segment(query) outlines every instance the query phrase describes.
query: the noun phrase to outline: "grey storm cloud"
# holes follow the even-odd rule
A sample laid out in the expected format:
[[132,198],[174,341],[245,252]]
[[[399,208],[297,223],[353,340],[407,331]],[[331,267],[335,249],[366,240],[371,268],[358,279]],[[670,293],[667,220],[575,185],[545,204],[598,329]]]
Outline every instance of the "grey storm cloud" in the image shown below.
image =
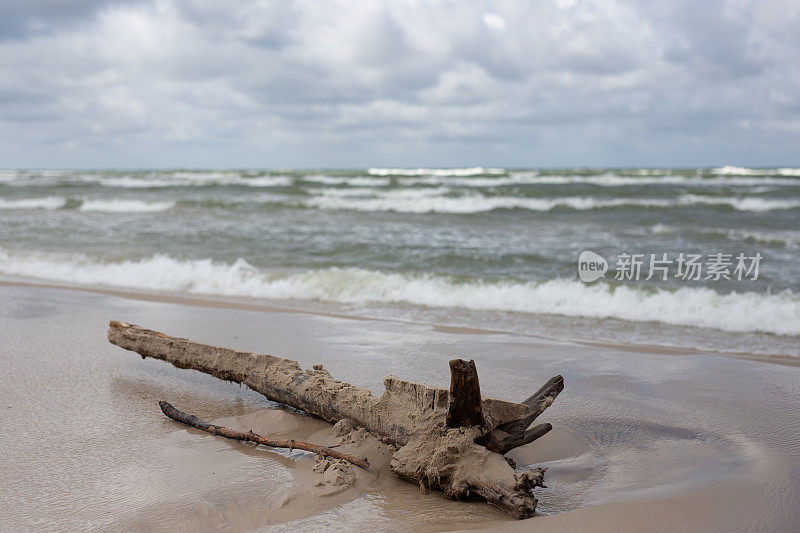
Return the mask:
[[582,166],[800,165],[800,4],[792,0],[723,0],[658,2],[557,0],[553,1],[438,2],[296,1],[215,2],[206,0],[96,1],[0,1],[0,167],[142,167],[165,166],[289,167],[402,165]]

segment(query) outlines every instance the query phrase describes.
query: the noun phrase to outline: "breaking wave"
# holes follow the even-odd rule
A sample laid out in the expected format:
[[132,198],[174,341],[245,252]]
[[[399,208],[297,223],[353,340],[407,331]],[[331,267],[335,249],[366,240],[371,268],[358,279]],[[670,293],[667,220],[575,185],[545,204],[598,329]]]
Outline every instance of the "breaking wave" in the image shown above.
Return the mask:
[[120,198],[94,198],[50,197],[12,199],[0,199],[0,209],[77,209],[84,212],[141,213],[166,211],[178,205],[196,208],[212,206],[234,207],[245,204],[265,204],[333,210],[345,210],[371,212],[467,214],[516,209],[543,212],[559,209],[587,210],[621,208],[679,208],[703,205],[728,207],[744,212],[764,212],[800,208],[800,200],[777,198],[747,197],[722,197],[686,194],[671,198],[601,198],[586,196],[542,197],[471,195],[453,195],[457,192],[452,187],[437,187],[384,189],[368,187],[329,188],[307,188],[305,197],[294,197],[290,195],[262,193],[219,200],[199,199],[152,201]]
[[469,167],[469,168],[391,168],[371,168],[367,170],[370,175],[383,176],[465,176],[488,175],[501,175],[506,173],[506,169],[498,168]]
[[0,209],[46,209],[50,210],[63,208],[67,202],[66,198],[56,197],[43,197],[41,198],[16,199],[8,200],[0,198]]
[[210,259],[178,260],[163,254],[136,260],[103,263],[79,254],[56,254],[40,252],[10,252],[0,248],[0,274],[32,277],[62,282],[201,294],[283,299],[300,299],[351,303],[372,302],[410,304],[429,307],[540,313],[593,318],[614,318],[632,321],[648,321],[742,332],[764,332],[783,335],[800,335],[800,295],[788,290],[775,294],[748,292],[721,294],[709,288],[689,287],[672,290],[625,286],[612,287],[606,284],[585,285],[575,280],[555,279],[540,282],[515,280],[495,281],[475,279],[464,281],[447,276],[424,273],[391,273],[353,268],[333,268],[300,272],[263,271],[241,258],[232,263],[217,262]]
[[793,176],[800,177],[800,168],[782,168],[760,169],[732,166],[725,166],[711,170],[712,174],[725,175],[734,175],[751,176],[770,175]]
[[800,208],[800,200],[701,196],[686,194],[674,199],[656,198],[623,198],[601,199],[590,197],[579,197],[533,198],[506,196],[483,196],[479,195],[452,197],[442,196],[450,190],[444,186],[437,189],[397,189],[389,191],[370,189],[334,190],[317,190],[311,191],[320,195],[305,200],[305,206],[327,209],[366,211],[391,211],[401,213],[439,213],[464,214],[486,212],[502,209],[522,209],[534,211],[548,211],[558,208],[565,208],[577,210],[587,210],[623,207],[644,207],[661,208],[688,207],[698,205],[723,205],[741,211],[759,212]]
[[80,206],[79,211],[98,212],[121,213],[152,212],[166,211],[175,206],[175,201],[164,201],[148,202],[137,200],[110,199],[106,200],[84,200]]
[[677,205],[726,205],[740,211],[762,212],[766,211],[794,209],[800,207],[800,200],[792,200],[750,197],[713,197],[694,195],[682,195],[678,200]]
[[212,172],[202,173],[191,173],[180,172],[171,174],[160,174],[142,177],[134,176],[122,176],[106,177],[90,175],[82,176],[80,181],[99,184],[106,187],[129,188],[161,188],[184,187],[233,186],[268,187],[288,186],[292,184],[292,178],[287,176],[272,176],[244,177],[238,174]]
[[391,183],[391,179],[387,177],[351,177],[320,175],[308,175],[303,177],[303,180],[309,182],[315,182],[330,185],[337,185],[344,184],[357,187],[370,186],[386,186]]
[[[561,184],[582,183],[607,187],[638,185],[681,185],[701,187],[717,187],[740,186],[744,187],[769,185],[788,186],[800,186],[800,181],[789,177],[758,176],[750,177],[734,177],[722,176],[712,177],[673,175],[657,176],[622,176],[612,173],[603,174],[601,175],[591,176],[569,175],[571,176],[551,175],[538,176],[526,179],[526,183],[537,184]],[[525,179],[523,175],[517,179]]]
[[507,176],[489,177],[458,177],[431,175],[397,178],[397,182],[402,186],[421,185],[443,185],[469,187],[496,187],[520,185],[560,185],[583,184],[610,187],[653,185],[659,186],[672,185],[683,185],[697,187],[726,187],[730,186],[753,187],[769,185],[800,187],[800,180],[794,179],[790,175],[782,176],[755,176],[750,177],[736,176],[719,176],[711,177],[678,175],[642,174],[635,176],[625,176],[614,173],[608,173],[597,175],[573,175],[543,174],[532,171],[510,172]]
[[659,186],[680,185],[704,187],[724,187],[729,186],[754,187],[772,185],[787,187],[800,187],[800,168],[757,169],[738,167],[722,167],[708,171],[698,170],[695,174],[654,169],[624,170],[605,171],[601,173],[562,173],[543,170],[515,170],[476,167],[448,169],[416,168],[412,169],[388,168],[373,168],[350,175],[306,174],[288,172],[266,174],[242,171],[157,171],[124,173],[111,173],[68,171],[26,171],[0,170],[0,186],[46,186],[96,184],[105,187],[127,189],[230,186],[259,187],[287,187],[302,182],[314,182],[329,185],[370,186],[389,186],[394,182],[402,186],[425,185],[441,185],[465,187],[500,187],[504,186],[585,184],[606,187],[655,185]]

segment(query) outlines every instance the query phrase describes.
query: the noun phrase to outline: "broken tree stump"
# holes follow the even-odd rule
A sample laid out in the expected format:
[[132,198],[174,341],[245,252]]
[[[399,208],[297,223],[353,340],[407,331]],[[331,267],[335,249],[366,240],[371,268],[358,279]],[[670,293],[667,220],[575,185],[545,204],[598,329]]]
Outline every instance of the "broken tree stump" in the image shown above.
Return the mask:
[[171,419],[184,424],[209,433],[213,435],[218,435],[230,439],[251,442],[271,447],[297,449],[312,452],[324,457],[330,457],[343,460],[365,469],[369,469],[369,464],[366,458],[358,458],[330,448],[300,441],[269,438],[255,433],[251,430],[247,432],[242,432],[229,429],[222,426],[218,426],[202,421],[195,416],[180,411],[166,401],[160,401],[159,406],[164,414]]
[[466,361],[461,359],[454,359],[449,362],[451,373],[451,384],[449,392],[448,412],[446,418],[446,426],[450,428],[461,427],[484,426],[485,422],[483,415],[479,381],[475,364],[473,360]]
[[543,485],[544,468],[516,472],[503,454],[515,448],[529,443],[550,431],[551,424],[540,424],[528,430],[528,426],[550,405],[563,388],[563,378],[557,375],[523,403],[509,402],[481,396],[477,372],[473,361],[454,360],[450,362],[451,386],[449,391],[388,376],[384,379],[385,392],[378,399],[369,391],[335,379],[320,364],[304,371],[296,361],[278,357],[217,347],[170,336],[123,322],[112,321],[109,325],[108,341],[146,357],[161,359],[179,368],[195,369],[221,379],[243,384],[272,400],[301,410],[330,422],[348,419],[398,448],[390,465],[395,474],[426,489],[439,489],[450,499],[481,498],[505,510],[517,519],[533,516],[537,504],[531,489]]

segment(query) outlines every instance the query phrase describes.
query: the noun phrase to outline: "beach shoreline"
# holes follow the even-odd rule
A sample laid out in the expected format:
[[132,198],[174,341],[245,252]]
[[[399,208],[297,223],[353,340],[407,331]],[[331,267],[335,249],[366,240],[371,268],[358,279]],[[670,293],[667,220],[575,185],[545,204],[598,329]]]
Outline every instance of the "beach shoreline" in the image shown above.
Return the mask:
[[414,532],[800,533],[800,95],[800,8],[788,2],[647,3],[643,2],[227,2],[126,0],[110,2],[19,1],[0,8],[0,120],[0,359],[0,533],[24,531]]
[[[0,277],[0,286],[36,287],[80,291],[142,301],[223,309],[264,312],[294,313],[324,316],[348,320],[385,321],[433,327],[436,331],[465,334],[489,335],[494,334],[508,334],[524,337],[540,338],[560,342],[569,342],[590,346],[635,352],[679,354],[703,354],[737,358],[800,367],[800,358],[790,355],[775,354],[765,355],[744,352],[720,351],[679,346],[629,342],[614,342],[569,336],[557,336],[516,331],[512,329],[487,329],[471,326],[463,326],[388,316],[368,316],[364,313],[318,309],[311,307],[307,301],[285,300],[205,294],[192,294],[163,291],[152,291],[109,286],[94,286],[51,282],[44,280]],[[645,329],[658,323],[636,323]]]
[[[289,310],[243,308],[232,302],[179,301],[115,294],[104,289],[60,288],[1,283],[4,380],[6,435],[2,436],[4,483],[3,513],[18,527],[158,530],[168,524],[199,528],[213,523],[239,529],[284,530],[327,526],[341,529],[429,531],[482,528],[499,529],[635,530],[654,521],[653,529],[788,530],[800,515],[799,497],[800,447],[792,429],[800,425],[800,410],[792,401],[800,375],[796,365],[780,365],[713,354],[622,349],[499,332],[487,332],[386,320],[365,320]],[[321,362],[334,376],[381,394],[381,379],[387,374],[446,387],[448,358],[459,355],[476,359],[485,395],[518,400],[556,372],[565,375],[566,390],[543,417],[556,428],[547,436],[510,454],[520,465],[547,466],[546,489],[537,490],[542,516],[523,522],[511,521],[491,506],[475,502],[450,502],[394,478],[386,471],[353,491],[306,501],[292,493],[313,461],[226,442],[177,426],[158,412],[157,401],[164,399],[204,419],[236,425],[238,421],[263,420],[257,430],[326,439],[331,426],[286,410],[245,389],[155,361],[145,361],[106,343],[105,328],[113,318],[212,344],[296,358],[304,368]],[[29,451],[41,426],[47,428],[52,437]]]

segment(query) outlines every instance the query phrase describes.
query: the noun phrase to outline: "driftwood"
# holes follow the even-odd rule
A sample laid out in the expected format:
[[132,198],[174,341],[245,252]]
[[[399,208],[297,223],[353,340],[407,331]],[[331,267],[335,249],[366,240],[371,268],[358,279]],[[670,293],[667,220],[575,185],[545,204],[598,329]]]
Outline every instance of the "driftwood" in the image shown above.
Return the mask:
[[267,446],[280,448],[299,449],[315,453],[324,457],[330,457],[343,460],[365,469],[369,469],[369,464],[366,458],[357,458],[330,448],[300,441],[269,438],[255,433],[251,430],[246,433],[207,423],[190,414],[184,413],[165,401],[160,401],[159,405],[163,413],[168,417],[176,421],[215,435],[222,436],[229,439],[251,442]]
[[346,418],[398,448],[390,465],[394,473],[426,490],[438,489],[451,499],[481,498],[496,505],[519,519],[533,516],[537,504],[531,489],[543,485],[544,469],[516,472],[512,466],[513,462],[502,454],[537,439],[553,428],[548,424],[540,424],[529,430],[528,426],[550,405],[563,388],[563,377],[556,376],[522,404],[481,397],[476,368],[473,361],[451,360],[451,391],[387,376],[384,380],[385,392],[378,399],[369,391],[335,379],[320,364],[304,371],[296,361],[267,355],[216,347],[170,336],[127,323],[112,321],[107,334],[110,342],[148,357],[164,360],[180,368],[195,369],[222,379],[243,384],[274,401],[286,404],[333,423]]
[[474,361],[465,361],[460,359],[450,360],[451,378],[451,384],[449,394],[448,411],[446,417],[446,426],[450,428],[479,426],[483,427],[485,423],[482,410],[480,387],[477,372]]

